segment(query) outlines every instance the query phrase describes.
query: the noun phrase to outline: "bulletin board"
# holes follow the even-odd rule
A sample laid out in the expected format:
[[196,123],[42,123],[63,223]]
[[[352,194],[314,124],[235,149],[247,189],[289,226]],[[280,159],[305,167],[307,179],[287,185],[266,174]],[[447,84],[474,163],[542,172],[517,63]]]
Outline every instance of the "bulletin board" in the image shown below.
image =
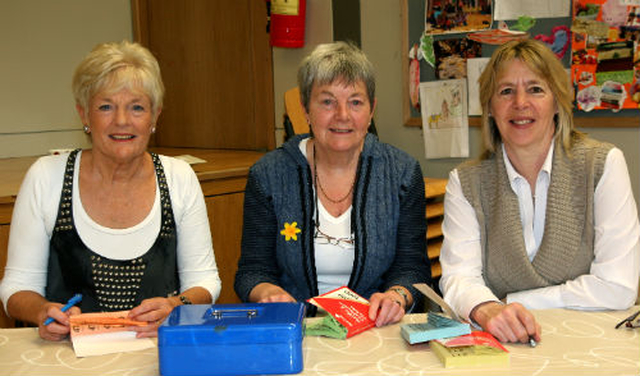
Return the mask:
[[[588,112],[582,110],[576,101],[574,108],[574,119],[576,127],[640,127],[640,109],[622,109],[615,112],[609,109],[595,110]],[[402,45],[403,52],[407,57],[412,45],[419,44],[425,29],[425,0],[401,0],[403,36]],[[409,69],[409,59],[403,59],[403,106],[404,122],[406,126],[422,127],[421,113],[411,105],[409,82],[410,75],[415,73]],[[572,16],[561,18],[537,18],[534,26],[526,32],[532,37],[539,35],[545,35],[550,39],[559,26],[572,27]],[[422,59],[419,64],[419,74],[421,82],[438,80],[436,70]],[[433,35],[434,42],[443,40],[464,38],[469,34],[463,33],[445,33]],[[568,70],[572,69],[572,56],[571,45],[564,55],[562,59],[563,64]],[[482,43],[481,57],[490,57],[497,46]],[[481,126],[480,116],[469,116],[469,126]],[[511,27],[516,21],[506,21],[507,25]],[[576,93],[581,89],[575,86]],[[494,20],[493,28],[497,27]]]

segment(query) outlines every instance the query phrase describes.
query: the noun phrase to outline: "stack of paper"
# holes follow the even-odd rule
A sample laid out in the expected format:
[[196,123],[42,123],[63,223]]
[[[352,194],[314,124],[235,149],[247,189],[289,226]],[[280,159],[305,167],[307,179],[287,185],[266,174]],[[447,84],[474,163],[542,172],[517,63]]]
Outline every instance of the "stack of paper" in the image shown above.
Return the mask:
[[147,322],[139,322],[126,319],[128,311],[113,312],[88,313],[76,315],[70,317],[71,337],[73,347],[77,357],[81,357],[139,350],[155,347],[154,341],[147,338],[136,338],[136,332],[127,329],[131,326],[147,325]]
[[471,333],[470,325],[446,317],[437,313],[429,312],[427,322],[423,323],[406,324],[401,326],[401,334],[404,339],[411,344],[426,342],[432,340],[459,336]]
[[475,331],[470,334],[463,336],[454,338],[435,340],[430,342],[430,347],[446,368],[457,367],[498,366],[509,366],[509,352],[490,334],[486,332]]
[[426,323],[417,323],[401,325],[401,334],[404,339],[411,344],[429,341],[436,339],[453,337],[471,333],[471,329],[469,324],[462,321],[460,318],[442,298],[432,289],[427,285],[423,283],[412,285],[418,290],[441,307],[445,314],[439,314],[429,311]]

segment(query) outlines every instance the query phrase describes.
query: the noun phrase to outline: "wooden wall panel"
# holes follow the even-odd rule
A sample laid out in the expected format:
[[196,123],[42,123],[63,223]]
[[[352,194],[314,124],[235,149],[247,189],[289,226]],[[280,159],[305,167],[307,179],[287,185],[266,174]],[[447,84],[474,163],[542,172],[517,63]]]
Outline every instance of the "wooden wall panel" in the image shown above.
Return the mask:
[[242,232],[244,193],[231,194],[206,197],[205,199],[208,211],[215,255],[220,277],[222,282],[222,291],[216,303],[239,303],[240,301],[236,294],[233,287],[240,251]]
[[266,29],[267,23],[266,2],[251,0],[217,1],[203,0],[176,1],[172,0],[133,0],[132,7],[136,38],[150,49],[159,60],[166,89],[164,108],[159,120],[155,141],[155,146],[234,149],[243,150],[269,150],[275,148],[273,86],[271,50]]

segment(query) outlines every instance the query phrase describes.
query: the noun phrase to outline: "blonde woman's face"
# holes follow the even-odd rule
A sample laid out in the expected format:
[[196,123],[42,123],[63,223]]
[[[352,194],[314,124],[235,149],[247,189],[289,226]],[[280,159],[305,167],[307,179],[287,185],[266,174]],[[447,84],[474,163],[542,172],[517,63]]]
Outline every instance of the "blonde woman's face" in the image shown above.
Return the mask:
[[517,150],[525,150],[542,153],[548,149],[555,131],[554,116],[558,111],[556,101],[548,83],[544,79],[533,72],[525,63],[518,59],[504,63],[497,78],[496,89],[491,98],[490,109],[508,154]]
[[152,130],[159,114],[153,114],[150,98],[140,90],[126,88],[114,93],[103,91],[99,92],[91,98],[87,110],[79,106],[77,108],[83,123],[89,126],[94,153],[98,153],[119,163],[130,161],[146,152]]

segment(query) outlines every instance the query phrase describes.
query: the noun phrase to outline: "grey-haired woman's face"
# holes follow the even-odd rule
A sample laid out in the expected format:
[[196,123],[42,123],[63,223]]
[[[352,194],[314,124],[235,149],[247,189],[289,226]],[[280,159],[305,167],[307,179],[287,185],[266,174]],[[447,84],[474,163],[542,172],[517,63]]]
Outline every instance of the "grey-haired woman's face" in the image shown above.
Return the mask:
[[362,145],[372,118],[375,103],[370,103],[364,82],[359,81],[353,84],[346,84],[342,81],[337,80],[329,84],[319,85],[314,84],[311,92],[307,115],[307,119],[313,130],[315,140],[320,145],[335,152],[354,151],[358,150]]

